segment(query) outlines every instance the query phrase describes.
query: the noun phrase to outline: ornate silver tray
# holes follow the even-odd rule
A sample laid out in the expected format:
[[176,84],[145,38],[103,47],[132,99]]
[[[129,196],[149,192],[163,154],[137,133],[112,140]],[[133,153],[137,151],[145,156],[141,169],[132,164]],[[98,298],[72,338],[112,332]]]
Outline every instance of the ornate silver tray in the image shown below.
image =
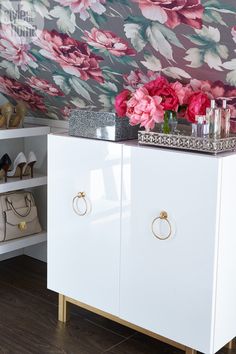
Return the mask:
[[225,152],[230,151],[236,151],[236,135],[232,135],[227,138],[216,139],[195,137],[182,133],[178,134],[166,134],[158,132],[152,132],[138,131],[138,140],[139,144],[148,145],[178,149],[193,151],[199,151],[197,152],[216,154]]

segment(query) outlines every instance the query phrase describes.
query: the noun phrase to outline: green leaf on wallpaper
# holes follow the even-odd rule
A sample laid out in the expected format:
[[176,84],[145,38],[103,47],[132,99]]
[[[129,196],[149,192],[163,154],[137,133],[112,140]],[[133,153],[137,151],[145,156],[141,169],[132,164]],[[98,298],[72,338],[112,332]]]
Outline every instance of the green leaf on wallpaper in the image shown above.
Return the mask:
[[184,47],[177,37],[175,33],[170,29],[163,25],[156,22],[155,24],[159,29],[165,38],[172,44],[180,48],[184,49]]
[[[85,108],[87,107],[86,102],[82,99],[78,97],[73,97],[70,101],[72,104],[79,108]],[[91,107],[90,104],[89,107]]]
[[209,0],[203,4],[203,5],[205,9],[211,9],[224,13],[231,13],[235,14],[236,10],[236,8],[235,6],[229,5],[225,2],[227,1]]
[[146,17],[140,16],[129,16],[123,21],[126,23],[133,23],[140,24],[144,26],[148,27],[148,26],[150,22],[150,21],[145,18]]
[[232,70],[234,71],[229,72],[226,77],[226,80],[230,85],[235,86],[236,86],[236,70]]
[[0,67],[4,69],[5,69],[7,75],[10,77],[15,79],[19,79],[20,77],[20,73],[18,67],[14,64],[6,60],[2,60],[4,61],[0,62]]
[[147,29],[146,31],[147,37],[150,43],[154,49],[162,55],[168,60],[174,61],[172,48],[168,41],[166,39],[162,32],[160,31],[159,26],[158,24],[153,22]]
[[102,71],[109,72],[117,76],[122,76],[124,75],[120,72],[116,71],[112,68],[108,66],[103,66],[102,69]]
[[126,35],[127,38],[130,39],[133,46],[137,51],[138,52],[142,51],[145,46],[146,46],[147,42],[145,31],[143,31],[143,27],[139,24],[132,23],[128,23],[124,25],[124,31]]
[[236,59],[232,59],[231,61],[226,62],[222,64],[222,67],[231,71],[227,74],[226,78],[227,82],[231,85],[236,86]]
[[45,61],[49,62],[50,60],[41,55],[37,49],[33,49],[29,50],[29,53],[33,55],[37,60],[39,62],[47,62]]
[[69,78],[69,82],[74,90],[80,95],[86,99],[87,100],[91,102],[92,101],[89,92],[82,86],[81,81],[81,80],[75,76],[71,76],[73,77]]
[[50,15],[55,18],[58,18],[57,22],[56,20],[57,26],[60,32],[69,34],[75,32],[76,24],[76,19],[74,13],[73,14],[69,7],[66,7],[56,6],[50,11]]
[[162,68],[162,73],[169,77],[173,78],[174,79],[181,80],[182,78],[189,79],[191,78],[191,75],[190,75],[184,70],[180,68],[176,67],[167,67],[163,69]]
[[[126,0],[119,0],[119,3],[125,5],[129,6],[130,8],[130,1]],[[117,2],[117,0],[107,0],[107,3],[111,3],[114,4],[112,3],[116,4]]]
[[186,51],[186,56],[183,58],[187,61],[188,61],[192,62],[187,66],[194,68],[197,68],[202,66],[204,63],[204,51],[199,49],[200,48],[191,48]]
[[153,55],[148,53],[145,53],[144,56],[145,61],[141,61],[141,62],[146,68],[155,72],[159,71],[163,68],[162,67],[160,60]]
[[99,94],[99,98],[98,101],[102,104],[104,108],[108,109],[113,108],[114,110],[114,104],[115,96],[110,96],[105,94],[101,94],[100,96]]
[[226,26],[228,25],[224,22],[220,13],[214,10],[209,9],[205,9],[203,16],[203,20],[204,22],[213,23],[218,23],[222,25]]
[[118,57],[111,55],[113,56],[111,56],[113,60],[118,62],[124,65],[128,65],[132,66],[136,68],[138,68],[138,65],[136,61],[130,57],[128,56]]
[[96,93],[93,89],[92,87],[94,86],[88,84],[86,81],[80,80],[80,83],[83,88],[88,91],[94,94],[96,94]]
[[109,81],[111,80],[118,83],[121,81],[119,80],[110,72],[103,71],[103,75],[104,79]]
[[112,95],[116,95],[118,93],[118,89],[116,85],[113,83],[109,81],[105,81],[99,88],[100,91],[106,93],[108,93]]
[[53,79],[56,84],[57,85],[58,85],[63,92],[64,93],[67,95],[70,93],[71,89],[71,87],[70,87],[68,82],[66,78],[60,75],[53,75]]
[[90,16],[90,20],[93,24],[94,26],[99,28],[100,26],[101,25],[102,25],[107,22],[107,17],[103,15],[99,14],[96,13],[91,10],[87,10],[87,12],[88,12]]
[[208,45],[208,40],[207,40],[204,38],[196,34],[192,34],[194,35],[186,35],[184,36],[190,40],[190,41],[198,46],[204,46]]
[[228,47],[227,46],[218,44],[217,46],[216,44],[215,50],[218,55],[223,59],[228,59],[229,53]]

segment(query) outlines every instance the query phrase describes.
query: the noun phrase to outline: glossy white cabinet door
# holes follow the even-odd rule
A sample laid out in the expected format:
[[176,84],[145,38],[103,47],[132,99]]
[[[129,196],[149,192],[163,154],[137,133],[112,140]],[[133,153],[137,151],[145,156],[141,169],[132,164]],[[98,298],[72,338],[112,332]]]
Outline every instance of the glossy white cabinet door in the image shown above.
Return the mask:
[[[49,159],[48,224],[48,287],[57,292],[118,316],[120,242],[121,167],[121,159],[122,145],[101,141],[50,135],[49,140]],[[73,210],[72,201],[78,192],[85,192],[88,201],[91,205],[91,212],[79,217]],[[78,205],[82,210],[85,206],[82,198]]]
[[[122,220],[121,273],[120,306],[120,316],[128,321],[192,348],[208,354],[213,354],[213,326],[214,316],[216,277],[219,207],[218,193],[221,170],[221,160],[210,156],[149,148],[133,147],[125,146],[123,154],[123,187]],[[153,219],[159,215],[161,211],[167,211],[174,234],[167,240],[158,240],[152,233],[151,226]],[[162,233],[168,232],[162,220]]]

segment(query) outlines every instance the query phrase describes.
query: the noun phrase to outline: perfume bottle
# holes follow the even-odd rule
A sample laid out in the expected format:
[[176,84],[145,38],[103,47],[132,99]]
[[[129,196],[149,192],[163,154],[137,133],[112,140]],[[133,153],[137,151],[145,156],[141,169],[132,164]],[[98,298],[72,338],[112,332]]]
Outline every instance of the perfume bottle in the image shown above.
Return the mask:
[[208,124],[209,122],[209,133],[211,138],[215,139],[220,138],[221,134],[221,109],[217,108],[216,107],[215,100],[211,100],[211,107],[207,108],[206,113],[206,120]]
[[227,108],[227,102],[224,98],[221,111],[221,136],[224,137],[228,137],[230,132],[230,119],[231,113],[229,108]]
[[[196,132],[195,136],[205,138],[209,137],[209,124],[206,120],[206,116],[204,115],[196,115],[195,119],[197,123],[196,126],[197,126],[196,131]],[[192,134],[193,136],[193,131]]]

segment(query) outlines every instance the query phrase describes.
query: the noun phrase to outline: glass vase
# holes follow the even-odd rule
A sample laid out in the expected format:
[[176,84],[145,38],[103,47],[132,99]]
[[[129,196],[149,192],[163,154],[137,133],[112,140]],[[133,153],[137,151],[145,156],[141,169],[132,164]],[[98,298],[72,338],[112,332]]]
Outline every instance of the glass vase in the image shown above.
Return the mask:
[[165,134],[174,134],[176,130],[178,122],[177,120],[177,116],[176,112],[171,110],[166,110],[164,116],[164,121],[162,125],[162,132]]

